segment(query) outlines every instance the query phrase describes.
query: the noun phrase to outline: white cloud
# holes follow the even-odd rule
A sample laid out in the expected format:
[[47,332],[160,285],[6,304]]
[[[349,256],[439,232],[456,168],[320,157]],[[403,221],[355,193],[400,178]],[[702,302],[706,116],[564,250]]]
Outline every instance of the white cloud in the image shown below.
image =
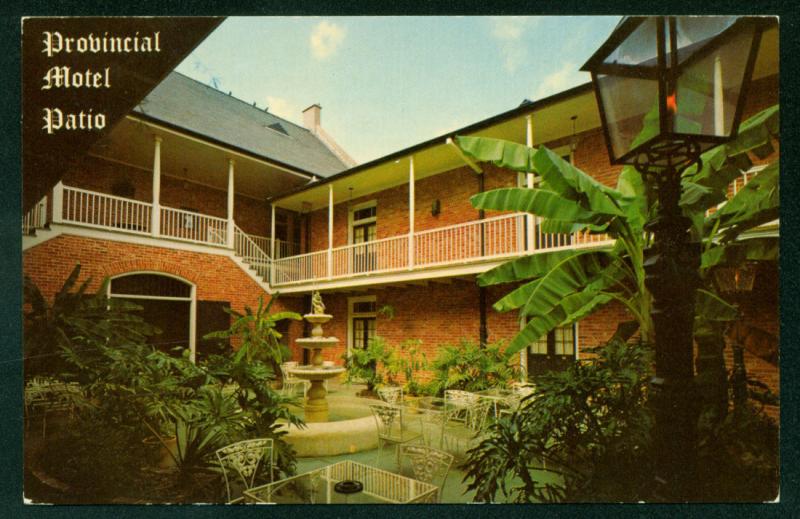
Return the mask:
[[522,35],[526,26],[532,25],[532,19],[527,17],[520,17],[512,16],[510,17],[491,17],[490,22],[492,30],[492,36],[500,40],[518,40]]
[[299,107],[292,102],[282,97],[266,96],[266,106],[268,107],[268,111],[273,114],[293,122],[299,123],[300,114],[301,114]]
[[312,28],[310,39],[310,45],[312,54],[316,59],[323,60],[334,54],[344,39],[346,35],[345,29],[334,23],[324,20]]
[[585,82],[589,79],[586,74],[578,70],[578,66],[571,62],[567,62],[558,70],[544,77],[539,83],[534,94],[534,99],[539,99],[562,91],[571,87],[576,86]]
[[510,73],[514,73],[526,60],[528,53],[526,44],[523,40],[523,37],[527,31],[533,28],[539,21],[537,17],[491,17],[489,20],[492,37],[498,41],[504,68]]

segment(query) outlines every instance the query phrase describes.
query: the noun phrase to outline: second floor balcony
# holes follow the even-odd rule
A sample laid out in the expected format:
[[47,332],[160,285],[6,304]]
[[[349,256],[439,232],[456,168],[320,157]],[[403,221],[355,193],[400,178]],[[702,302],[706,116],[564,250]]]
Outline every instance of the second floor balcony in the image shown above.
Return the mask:
[[[386,274],[450,268],[459,266],[495,262],[537,251],[603,246],[613,243],[606,236],[581,232],[570,234],[543,233],[534,219],[529,220],[525,214],[513,213],[391,237],[276,259],[271,284],[279,288]],[[532,220],[534,225],[529,233],[528,228]]]

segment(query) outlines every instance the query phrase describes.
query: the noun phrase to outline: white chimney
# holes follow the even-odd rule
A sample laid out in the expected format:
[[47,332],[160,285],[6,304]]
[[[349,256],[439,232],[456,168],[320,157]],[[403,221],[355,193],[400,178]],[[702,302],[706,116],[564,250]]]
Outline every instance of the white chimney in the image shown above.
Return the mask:
[[303,125],[312,132],[316,134],[321,125],[321,106],[316,103],[303,110]]

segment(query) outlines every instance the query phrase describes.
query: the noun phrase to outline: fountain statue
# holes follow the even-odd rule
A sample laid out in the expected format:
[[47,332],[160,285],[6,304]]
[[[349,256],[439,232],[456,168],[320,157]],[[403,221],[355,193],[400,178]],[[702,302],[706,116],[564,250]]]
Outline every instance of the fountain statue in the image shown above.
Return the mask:
[[313,325],[311,336],[297,339],[295,343],[305,349],[311,350],[311,365],[301,365],[291,369],[290,372],[298,378],[310,380],[311,386],[307,392],[304,410],[306,422],[328,422],[328,403],[326,398],[327,392],[323,381],[337,376],[345,371],[344,367],[332,365],[328,366],[323,364],[322,355],[322,348],[337,346],[339,340],[335,337],[324,337],[322,325],[331,320],[333,316],[325,313],[325,307],[318,291],[314,291],[312,295],[312,304],[311,313],[303,316],[305,320]]

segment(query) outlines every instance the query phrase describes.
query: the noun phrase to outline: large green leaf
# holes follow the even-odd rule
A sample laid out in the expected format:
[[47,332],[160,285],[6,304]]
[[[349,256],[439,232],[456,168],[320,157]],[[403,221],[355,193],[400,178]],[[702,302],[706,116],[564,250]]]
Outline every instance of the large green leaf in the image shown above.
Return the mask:
[[701,258],[701,269],[708,269],[718,265],[728,265],[735,266],[747,261],[777,261],[779,253],[779,239],[775,237],[761,237],[745,239],[717,245],[704,252]]
[[506,355],[510,356],[524,349],[557,326],[574,322],[586,316],[598,307],[610,301],[610,296],[592,290],[588,290],[574,294],[563,299],[561,304],[553,308],[549,313],[532,317],[520,333],[511,341],[506,349]]
[[588,230],[594,233],[603,233],[608,229],[610,222],[598,225],[586,223],[570,222],[570,221],[550,219],[543,219],[540,223],[540,228],[543,233],[564,234],[570,234],[585,230]]
[[630,227],[635,232],[641,232],[647,219],[648,207],[648,196],[646,186],[640,173],[634,168],[630,166],[625,166],[618,177],[617,185],[617,189],[625,198],[619,202]]
[[618,205],[625,197],[617,191],[604,185],[563,159],[557,154],[543,146],[535,153],[534,162],[536,170],[542,177],[545,187],[549,188],[565,198],[583,203],[588,210],[609,215],[623,215]]
[[730,321],[736,319],[738,315],[738,311],[736,307],[728,303],[714,293],[699,288],[696,293],[695,314],[696,320],[707,321]]
[[552,252],[535,254],[514,259],[489,270],[478,276],[478,282],[480,286],[486,286],[504,283],[509,283],[536,278],[544,275],[566,258],[573,256],[591,254],[606,255],[610,254],[604,251],[572,250],[561,250]]
[[490,162],[499,167],[521,172],[533,172],[533,156],[536,150],[521,144],[503,140],[481,137],[457,136],[455,140],[459,147],[468,156],[481,162]]
[[563,198],[554,192],[540,189],[514,188],[502,188],[476,194],[470,198],[474,207],[482,209],[520,211],[532,213],[543,217],[564,220],[590,223],[597,221],[602,216],[586,210],[573,201]]
[[780,205],[779,192],[779,160],[776,160],[761,171],[730,200],[721,208],[706,219],[706,227],[710,229],[718,224],[719,228],[723,233],[722,240],[730,240],[746,230],[778,218]]
[[556,264],[542,277],[540,282],[534,287],[523,310],[523,315],[536,316],[549,314],[553,308],[562,304],[562,300],[573,293],[582,291],[604,270],[609,266],[611,258],[606,254],[599,252],[586,251],[583,254],[579,253],[566,257]]

